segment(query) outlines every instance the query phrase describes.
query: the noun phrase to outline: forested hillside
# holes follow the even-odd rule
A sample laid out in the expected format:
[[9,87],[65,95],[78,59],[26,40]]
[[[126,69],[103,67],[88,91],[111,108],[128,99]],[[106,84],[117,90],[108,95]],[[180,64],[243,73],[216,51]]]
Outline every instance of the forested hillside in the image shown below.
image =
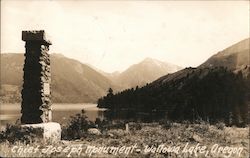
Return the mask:
[[224,67],[216,67],[214,68],[187,68],[178,73],[167,75],[141,88],[128,89],[113,95],[110,91],[108,95],[98,100],[98,106],[110,109],[111,110],[116,110],[127,109],[140,112],[146,112],[150,113],[154,111],[165,111],[167,118],[174,120],[195,120],[200,119],[211,122],[223,121],[230,124],[244,125],[247,121],[247,108],[246,93],[250,90],[246,88],[247,80],[244,79],[241,71],[236,74]]

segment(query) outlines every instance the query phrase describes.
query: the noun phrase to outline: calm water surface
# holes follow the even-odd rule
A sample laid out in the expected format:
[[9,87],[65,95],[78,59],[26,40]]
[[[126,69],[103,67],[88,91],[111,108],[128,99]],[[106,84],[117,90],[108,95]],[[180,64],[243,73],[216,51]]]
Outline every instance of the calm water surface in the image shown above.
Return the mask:
[[[81,113],[82,108],[83,109],[85,110],[85,114],[88,118],[89,120],[94,121],[96,120],[96,118],[104,119],[104,113],[105,109],[101,109],[97,107],[97,104],[93,104],[84,103],[80,104],[53,104],[52,107],[52,120],[59,123],[63,124],[69,122],[70,118],[70,116],[73,116],[78,113]],[[1,126],[5,126],[8,123],[15,123],[21,116],[20,109],[21,111],[21,104],[1,104],[0,107],[0,118]]]

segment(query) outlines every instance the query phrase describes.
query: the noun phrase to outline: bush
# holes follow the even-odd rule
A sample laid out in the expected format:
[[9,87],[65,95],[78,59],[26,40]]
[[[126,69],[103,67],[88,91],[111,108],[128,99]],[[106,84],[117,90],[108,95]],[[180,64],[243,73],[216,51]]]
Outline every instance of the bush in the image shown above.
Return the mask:
[[162,125],[163,128],[165,129],[169,129],[173,126],[173,122],[167,119],[166,119],[159,121],[159,124]]
[[17,124],[11,125],[12,124],[7,124],[6,127],[6,129],[0,133],[0,142],[6,141],[6,140],[10,142],[10,143],[14,143],[18,141],[24,142],[26,143],[30,143],[33,141],[31,140],[36,140],[38,134],[39,135],[43,135],[39,132],[43,132],[39,129],[35,129],[31,127],[21,127],[21,125],[15,125]]
[[86,137],[87,131],[90,127],[91,128],[95,127],[95,124],[92,122],[88,120],[87,121],[87,116],[85,116],[85,111],[83,110],[82,109],[81,113],[74,115],[76,116],[71,116],[71,119],[68,125],[62,127],[62,139],[70,140],[74,139],[78,139],[84,137]]
[[110,121],[106,120],[101,120],[100,118],[96,118],[95,125],[102,131],[109,129],[109,127],[111,123]]
[[219,122],[215,124],[216,127],[221,130],[224,130],[225,126],[225,123],[221,122]]
[[141,123],[137,123],[131,122],[133,123],[129,123],[129,126],[131,130],[141,130],[142,128]]

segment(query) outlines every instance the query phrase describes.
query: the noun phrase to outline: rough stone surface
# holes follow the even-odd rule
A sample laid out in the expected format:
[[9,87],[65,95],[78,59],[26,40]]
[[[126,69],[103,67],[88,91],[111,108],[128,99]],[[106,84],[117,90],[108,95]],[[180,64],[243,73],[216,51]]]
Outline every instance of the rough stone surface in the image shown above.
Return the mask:
[[22,128],[26,127],[33,128],[37,137],[37,138],[41,138],[47,142],[58,142],[61,138],[61,128],[59,123],[51,122],[52,118],[51,107],[51,94],[50,85],[51,81],[50,66],[50,57],[48,53],[49,49],[50,42],[46,39],[44,30],[38,31],[22,31],[22,40],[26,41],[25,48],[26,48],[25,57],[24,67],[23,69],[24,73],[23,80],[24,78],[22,93],[22,107],[21,111],[22,115],[21,118]]
[[43,40],[45,39],[44,31],[23,31],[22,39],[26,41],[25,49],[26,48],[24,68],[23,67],[24,74],[23,78],[24,78],[22,93],[22,109],[21,111],[22,115],[21,119],[21,123],[26,124],[31,124],[49,122],[52,120],[51,107],[51,94],[50,85],[51,81],[50,66],[50,57],[48,53],[49,49],[49,45],[44,44]]
[[48,40],[44,31],[45,30],[35,30],[31,31],[22,31],[22,40],[27,42],[28,41],[37,41],[42,43],[46,45],[50,45],[52,44],[51,41]]
[[39,138],[45,141],[46,142],[55,143],[59,141],[60,141],[61,137],[61,127],[59,123],[51,122],[47,123],[33,124],[26,124],[21,126],[23,127],[27,127],[37,129],[37,131],[43,131],[41,132],[35,133],[37,134],[37,138]]

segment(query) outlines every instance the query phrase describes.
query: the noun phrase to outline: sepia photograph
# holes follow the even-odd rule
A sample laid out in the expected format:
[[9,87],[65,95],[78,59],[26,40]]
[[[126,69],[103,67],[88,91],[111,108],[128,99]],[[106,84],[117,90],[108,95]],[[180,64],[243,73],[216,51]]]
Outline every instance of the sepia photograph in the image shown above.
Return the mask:
[[250,82],[250,0],[179,0],[175,1],[165,0],[9,0],[0,0],[1,15],[0,76],[0,157],[55,157],[142,158],[249,158]]

